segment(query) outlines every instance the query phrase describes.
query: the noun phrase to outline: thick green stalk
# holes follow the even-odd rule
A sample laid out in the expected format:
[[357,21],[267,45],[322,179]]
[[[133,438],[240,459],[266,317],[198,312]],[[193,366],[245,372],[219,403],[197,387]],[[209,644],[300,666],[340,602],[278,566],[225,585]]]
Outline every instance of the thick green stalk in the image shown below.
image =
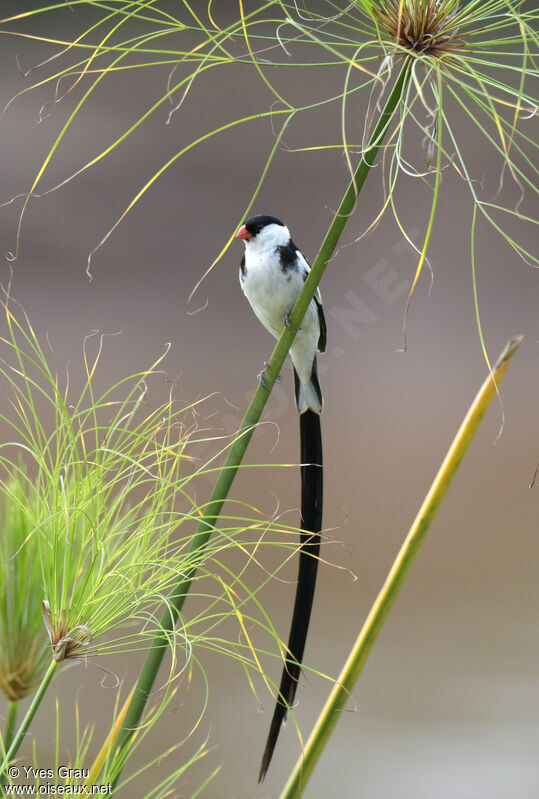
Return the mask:
[[237,439],[232,446],[208,503],[205,515],[202,520],[190,546],[190,556],[195,563],[182,577],[169,599],[169,604],[161,622],[162,631],[156,635],[142,670],[124,722],[124,734],[119,737],[117,746],[124,745],[139,722],[158,670],[170,641],[170,637],[197,569],[197,562],[203,558],[206,546],[215,526],[245,452],[294,339],[294,330],[298,330],[309,305],[314,295],[329,260],[333,254],[346,223],[354,208],[357,196],[369,172],[408,80],[407,62],[403,67],[393,87],[368,146],[327,233],[302,290],[290,315],[290,327],[284,326],[264,376],[264,384],[260,383],[248,408],[240,427]]
[[522,337],[516,337],[509,342],[476,396],[457,433],[385,581],[370,611],[351,652],[331,692],[300,757],[279,799],[299,799],[330,735],[352,693],[354,686],[410,568],[445,496],[455,474],[508,368]]
[[4,759],[0,772],[0,778],[4,774],[7,767],[15,756],[33,719],[60,662],[53,659],[39,686],[32,699],[31,703],[19,728]]

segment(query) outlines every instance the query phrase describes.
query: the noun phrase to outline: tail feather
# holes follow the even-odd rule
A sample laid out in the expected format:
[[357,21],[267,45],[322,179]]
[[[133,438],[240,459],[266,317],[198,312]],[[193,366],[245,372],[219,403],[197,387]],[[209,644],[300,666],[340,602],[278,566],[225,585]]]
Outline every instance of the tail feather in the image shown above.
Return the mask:
[[[269,766],[281,727],[294,700],[301,668],[313,602],[317,573],[323,505],[323,460],[320,415],[308,408],[300,417],[301,461],[301,544],[297,588],[287,650],[287,656],[281,678],[278,697],[271,723],[259,775],[259,783],[263,780]],[[300,379],[294,371],[297,392]],[[313,370],[319,390],[319,386],[315,363]]]
[[300,414],[304,414],[308,408],[318,414],[322,413],[323,405],[323,399],[317,371],[317,360],[315,356],[313,363],[310,379],[308,383],[302,383],[295,369],[294,370],[295,400],[297,408]]

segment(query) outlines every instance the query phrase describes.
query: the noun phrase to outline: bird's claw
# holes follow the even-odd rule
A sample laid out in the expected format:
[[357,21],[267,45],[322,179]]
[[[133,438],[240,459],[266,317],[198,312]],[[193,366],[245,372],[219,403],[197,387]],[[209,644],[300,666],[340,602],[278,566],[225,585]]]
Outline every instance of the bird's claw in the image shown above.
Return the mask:
[[295,329],[292,325],[290,319],[290,312],[291,311],[287,312],[284,319],[284,323],[286,327],[296,334],[301,331],[301,326],[299,329]]
[[[264,376],[269,367],[269,362],[264,362],[264,368],[258,373],[257,378],[259,383],[266,389],[269,389],[264,379]],[[275,382],[281,382],[282,378],[281,375],[278,375],[275,380]]]

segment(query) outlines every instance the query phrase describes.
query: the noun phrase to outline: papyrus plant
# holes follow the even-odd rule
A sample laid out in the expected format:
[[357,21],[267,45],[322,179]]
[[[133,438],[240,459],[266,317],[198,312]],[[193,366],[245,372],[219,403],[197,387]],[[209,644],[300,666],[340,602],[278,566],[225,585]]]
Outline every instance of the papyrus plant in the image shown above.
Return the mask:
[[[85,721],[84,712],[77,702],[66,711],[65,702],[57,699],[54,712],[49,719],[49,726],[55,745],[51,748],[49,740],[34,740],[31,756],[14,770],[5,774],[4,783],[14,796],[19,790],[58,795],[107,795],[117,773],[126,765],[130,766],[130,773],[118,784],[118,790],[122,796],[135,795],[141,799],[164,799],[171,796],[173,791],[195,764],[199,764],[210,752],[205,740],[187,753],[185,745],[197,726],[197,720],[181,741],[164,742],[152,756],[141,755],[141,746],[148,736],[156,737],[160,735],[159,725],[163,716],[178,699],[178,685],[151,707],[144,728],[138,731],[122,754],[122,759],[113,757],[110,745],[111,738],[119,729],[122,723],[121,706],[121,688],[111,692],[111,708],[107,713],[112,733],[94,756],[97,734],[94,721]],[[193,777],[194,787],[188,795],[192,799],[199,795],[218,772],[218,768],[206,776]],[[68,739],[64,731],[70,720],[74,729]],[[201,703],[202,711],[198,721],[203,718],[204,703]],[[145,778],[147,788],[141,787]]]
[[[382,207],[363,214],[359,237],[373,227],[386,210],[391,210],[398,225],[408,237],[396,189],[399,177],[412,176],[430,185],[432,207],[418,244],[418,262],[412,293],[424,265],[439,202],[441,178],[445,169],[456,172],[470,191],[471,259],[475,266],[474,232],[480,217],[527,261],[536,262],[534,255],[513,236],[508,221],[534,222],[526,204],[536,191],[534,159],[536,144],[531,125],[538,106],[530,85],[536,73],[537,11],[529,4],[508,0],[327,0],[321,2],[272,0],[220,8],[214,3],[191,4],[184,0],[173,9],[157,0],[103,4],[89,0],[78,0],[70,5],[70,25],[76,24],[78,10],[91,11],[91,17],[80,15],[80,33],[73,38],[43,36],[38,29],[41,16],[53,16],[62,30],[64,4],[40,5],[0,21],[0,33],[41,40],[50,46],[51,57],[25,71],[31,82],[5,106],[6,114],[22,94],[47,84],[51,89],[50,101],[40,110],[39,119],[51,114],[62,101],[71,103],[71,112],[26,193],[19,195],[22,208],[13,256],[18,254],[24,213],[31,199],[56,190],[105,158],[112,158],[116,149],[152,116],[160,115],[167,124],[180,124],[185,97],[212,78],[205,73],[238,65],[252,71],[261,84],[244,101],[245,115],[208,129],[176,151],[168,154],[157,172],[141,176],[140,188],[96,245],[97,250],[142,197],[194,147],[218,147],[220,134],[267,117],[275,130],[276,142],[261,171],[261,179],[238,218],[250,210],[284,136],[293,137],[293,119],[305,115],[312,119],[313,139],[288,149],[319,151],[330,148],[343,151],[352,175],[354,159],[364,157],[384,99],[405,60],[411,77],[396,109],[397,123],[384,144],[385,199]],[[170,70],[163,95],[109,145],[55,185],[46,185],[48,166],[61,158],[62,146],[77,116],[98,100],[102,81],[113,81],[119,72],[146,71],[165,66]],[[321,85],[316,76],[328,70],[342,74],[342,90],[328,97],[319,89],[315,100],[305,104],[297,83],[285,80],[291,69],[300,73],[311,88]],[[498,193],[474,169],[477,148],[491,151],[498,161]],[[318,111],[333,108],[340,123],[341,139],[329,143],[316,137]],[[367,111],[356,103],[363,97],[369,98]],[[423,144],[422,157],[413,151],[416,142]]]
[[[234,439],[227,437],[210,442],[210,434],[199,427],[192,406],[181,405],[174,398],[174,386],[160,369],[164,355],[148,368],[99,391],[99,369],[103,340],[94,336],[83,343],[83,377],[77,379],[54,372],[29,321],[22,313],[12,313],[13,300],[4,304],[5,317],[0,336],[0,378],[3,398],[10,400],[0,414],[4,431],[0,445],[0,510],[2,522],[0,593],[0,688],[10,703],[3,742],[4,766],[13,759],[54,674],[67,662],[91,664],[96,657],[145,649],[162,628],[159,619],[173,614],[174,588],[182,577],[198,569],[199,612],[162,635],[162,654],[172,653],[163,703],[181,675],[197,665],[203,670],[203,651],[210,648],[238,660],[249,671],[261,672],[256,650],[245,630],[253,624],[275,636],[271,623],[244,577],[254,553],[266,544],[295,547],[295,530],[270,521],[243,502],[232,504],[217,536],[203,553],[192,544],[204,508],[194,498],[195,486],[215,470]],[[17,703],[33,692],[31,704],[14,737]],[[236,549],[242,563],[231,569],[227,551]],[[116,770],[129,754],[129,748],[114,760]],[[235,620],[231,633],[225,622]],[[155,404],[155,394],[165,396]]]

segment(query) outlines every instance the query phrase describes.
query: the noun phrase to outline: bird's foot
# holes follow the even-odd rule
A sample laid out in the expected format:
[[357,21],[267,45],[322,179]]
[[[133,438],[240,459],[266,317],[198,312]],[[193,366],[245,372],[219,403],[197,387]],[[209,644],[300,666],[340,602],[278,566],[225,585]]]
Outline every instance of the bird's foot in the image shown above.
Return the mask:
[[[264,388],[269,389],[264,379],[264,376],[269,367],[269,362],[264,362],[264,368],[258,373],[257,377],[258,381]],[[274,382],[281,382],[283,378],[279,374]]]
[[301,326],[299,329],[295,329],[292,325],[290,319],[290,312],[291,311],[287,312],[284,319],[284,323],[286,327],[296,334],[301,331]]

